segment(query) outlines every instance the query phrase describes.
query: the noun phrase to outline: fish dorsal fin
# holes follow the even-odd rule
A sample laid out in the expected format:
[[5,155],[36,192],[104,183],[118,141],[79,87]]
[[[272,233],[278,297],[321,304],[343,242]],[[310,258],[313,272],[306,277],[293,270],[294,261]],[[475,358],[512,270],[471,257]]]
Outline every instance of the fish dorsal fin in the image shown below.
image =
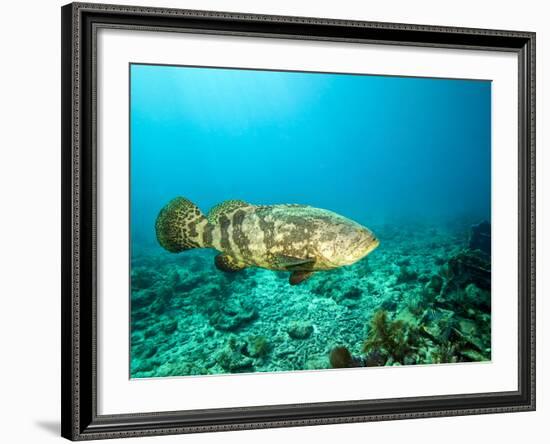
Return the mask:
[[226,200],[216,205],[208,212],[207,217],[209,223],[214,224],[218,224],[220,216],[229,214],[240,208],[245,208],[253,206],[245,201],[239,200]]
[[311,269],[314,263],[315,263],[315,259],[309,258],[301,258],[283,255],[276,255],[275,258],[276,265],[287,269],[288,270],[298,270],[298,269],[302,270]]

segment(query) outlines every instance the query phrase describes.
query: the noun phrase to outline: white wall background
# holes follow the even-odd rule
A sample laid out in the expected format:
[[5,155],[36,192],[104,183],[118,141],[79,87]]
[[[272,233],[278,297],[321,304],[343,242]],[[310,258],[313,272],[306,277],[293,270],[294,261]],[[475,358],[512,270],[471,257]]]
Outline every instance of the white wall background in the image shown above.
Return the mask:
[[[60,383],[60,135],[60,7],[64,2],[56,0],[13,1],[2,4],[0,34],[0,295],[0,441],[10,443],[45,443],[59,441]],[[496,1],[462,0],[458,2],[419,0],[387,0],[383,2],[265,0],[261,2],[250,0],[195,0],[131,1],[117,0],[118,3],[287,15],[299,15],[441,25],[537,31],[538,203],[538,408],[538,412],[311,427],[133,439],[124,442],[252,443],[263,442],[404,442],[408,443],[521,442],[544,442],[550,418],[550,385],[545,383],[546,357],[543,353],[550,331],[544,324],[550,307],[543,299],[548,287],[545,272],[549,236],[543,232],[550,206],[545,204],[549,183],[542,173],[549,170],[548,155],[544,152],[545,110],[550,100],[543,76],[550,47],[550,15],[545,2],[533,0]]]

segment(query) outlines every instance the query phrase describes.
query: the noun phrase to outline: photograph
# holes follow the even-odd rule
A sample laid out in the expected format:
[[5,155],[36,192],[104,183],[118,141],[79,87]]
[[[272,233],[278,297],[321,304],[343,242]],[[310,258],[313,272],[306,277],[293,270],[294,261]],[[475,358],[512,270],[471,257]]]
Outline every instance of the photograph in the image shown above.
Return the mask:
[[436,78],[341,72],[288,71],[250,68],[129,63],[129,227],[130,330],[129,375],[130,379],[203,376],[241,373],[349,370],[368,372],[369,366],[458,365],[491,361],[491,309],[492,83],[490,79]]
[[2,442],[13,444],[77,442],[157,444],[399,444],[540,443],[550,425],[550,384],[543,384],[550,364],[550,303],[543,303],[548,289],[550,238],[544,230],[550,223],[550,155],[543,149],[550,96],[543,69],[550,67],[550,16],[546,2],[461,2],[447,8],[435,0],[301,2],[294,0],[123,0],[119,2],[50,0],[3,4],[2,135],[2,311]]
[[[374,422],[449,417],[435,437],[457,424],[455,417],[536,410],[536,54],[536,26],[511,20],[500,23],[501,11],[443,21],[372,15],[371,9],[297,10],[213,9],[73,3],[61,7],[61,347],[61,435],[70,441]],[[368,437],[383,440],[399,426],[394,425]],[[482,430],[500,430],[496,422]]]

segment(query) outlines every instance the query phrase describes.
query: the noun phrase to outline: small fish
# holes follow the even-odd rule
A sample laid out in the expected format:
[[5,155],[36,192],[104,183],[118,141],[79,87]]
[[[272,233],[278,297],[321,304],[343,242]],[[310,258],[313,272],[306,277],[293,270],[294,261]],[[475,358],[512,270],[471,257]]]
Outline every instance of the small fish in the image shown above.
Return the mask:
[[369,229],[334,212],[305,205],[286,204],[282,205],[253,205],[240,200],[228,200],[217,205],[205,216],[195,204],[185,198],[177,197],[168,203],[160,212],[156,221],[156,234],[158,241],[163,248],[174,253],[195,248],[212,248],[220,252],[215,259],[215,266],[222,271],[233,272],[250,267],[260,267],[265,269],[291,272],[289,282],[293,285],[303,282],[315,272],[329,270],[352,264],[369,254],[379,245],[379,241]]

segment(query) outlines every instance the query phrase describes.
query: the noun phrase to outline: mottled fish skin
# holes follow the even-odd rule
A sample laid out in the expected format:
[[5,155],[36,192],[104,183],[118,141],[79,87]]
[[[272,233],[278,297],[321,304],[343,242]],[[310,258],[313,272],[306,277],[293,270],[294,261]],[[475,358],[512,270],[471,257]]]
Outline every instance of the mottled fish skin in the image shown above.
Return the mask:
[[330,211],[303,205],[286,205],[256,206],[250,205],[225,214],[219,219],[219,223],[212,231],[212,247],[221,252],[231,256],[244,265],[260,267],[273,270],[289,270],[288,266],[281,258],[289,258],[312,259],[311,263],[291,268],[296,271],[310,271],[327,270],[350,264],[365,256],[378,245],[378,241],[370,231],[355,222]]
[[217,258],[216,266],[225,271],[236,271],[248,267],[260,267],[272,270],[290,271],[294,274],[289,281],[293,284],[305,280],[315,271],[332,269],[352,264],[368,254],[380,244],[373,233],[364,226],[331,211],[304,205],[281,205],[259,206],[236,200],[225,201],[214,207],[206,216],[190,201],[181,196],[169,202],[160,212],[156,224],[157,239],[164,248],[175,253],[192,248],[214,248],[224,255]]

